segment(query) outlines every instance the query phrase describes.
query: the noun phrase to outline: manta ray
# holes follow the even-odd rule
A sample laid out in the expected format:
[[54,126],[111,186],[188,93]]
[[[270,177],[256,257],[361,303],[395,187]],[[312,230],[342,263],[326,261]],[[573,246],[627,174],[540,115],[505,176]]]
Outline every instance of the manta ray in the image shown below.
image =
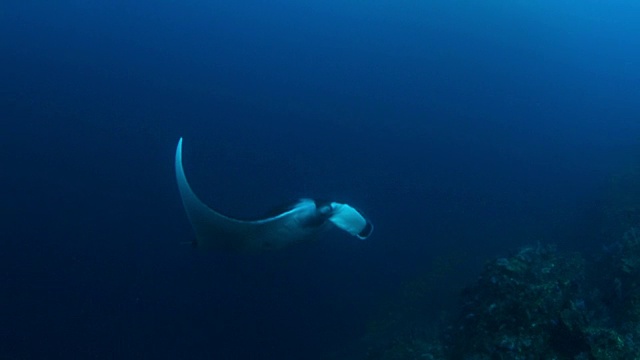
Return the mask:
[[333,227],[339,228],[360,239],[365,239],[370,236],[373,230],[373,225],[358,210],[347,204],[330,201],[320,201],[306,198],[301,199],[274,215],[255,220],[241,220],[226,216],[210,208],[199,199],[189,185],[182,165],[182,148],[183,138],[179,139],[175,156],[175,170],[179,192],[188,218],[195,233],[194,247],[204,249],[250,251],[255,251],[284,248],[291,245],[315,240],[318,234]]

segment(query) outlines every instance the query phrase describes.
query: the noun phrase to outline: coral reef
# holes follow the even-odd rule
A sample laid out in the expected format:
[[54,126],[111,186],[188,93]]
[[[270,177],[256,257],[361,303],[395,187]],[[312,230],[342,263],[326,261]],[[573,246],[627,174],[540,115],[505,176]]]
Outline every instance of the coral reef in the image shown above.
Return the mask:
[[523,248],[511,256],[495,259],[486,263],[478,279],[462,291],[458,316],[442,325],[439,337],[416,336],[416,324],[411,324],[413,331],[398,335],[365,358],[387,360],[420,359],[485,360],[530,360],[537,359],[580,360],[637,359],[640,349],[640,230],[631,228],[621,241],[608,247],[596,259],[586,260],[578,254],[561,254],[552,246],[539,245]]
[[570,358],[588,350],[588,343],[581,331],[586,323],[588,315],[585,297],[581,285],[584,272],[584,261],[576,255],[561,260],[553,247],[526,247],[512,257],[497,259],[488,263],[478,281],[463,292],[464,301],[460,317],[445,336],[451,358],[464,358],[472,354],[477,358],[515,359]]

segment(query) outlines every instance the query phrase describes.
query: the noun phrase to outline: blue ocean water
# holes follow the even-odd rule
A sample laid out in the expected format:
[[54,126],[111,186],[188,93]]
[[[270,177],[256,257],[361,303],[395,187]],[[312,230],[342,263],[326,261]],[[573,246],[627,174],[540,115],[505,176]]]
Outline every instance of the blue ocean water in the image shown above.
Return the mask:
[[[434,271],[434,264],[450,263],[452,268],[436,271],[444,278],[433,288],[432,313],[434,319],[455,300],[455,291],[475,276],[483,261],[529,243],[548,242],[573,251],[600,247],[605,242],[598,230],[598,211],[611,177],[640,155],[640,5],[632,1],[384,1],[352,2],[240,1],[191,1],[6,1],[0,4],[0,140],[2,207],[0,250],[0,359],[82,358],[313,359],[348,348],[364,334],[379,308],[415,276]],[[302,197],[327,198],[352,204],[366,212],[375,225],[375,232],[366,242],[332,231],[316,243],[267,254],[202,253],[182,244],[194,237],[181,205],[173,173],[173,157],[178,138],[184,137],[185,168],[194,189],[210,205],[232,216],[257,216],[284,202]]]

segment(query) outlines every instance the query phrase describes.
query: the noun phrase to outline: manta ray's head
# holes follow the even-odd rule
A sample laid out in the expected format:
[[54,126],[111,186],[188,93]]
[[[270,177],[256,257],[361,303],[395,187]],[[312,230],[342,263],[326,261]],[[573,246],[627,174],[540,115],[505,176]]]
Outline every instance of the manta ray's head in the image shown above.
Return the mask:
[[325,228],[331,224],[328,220],[329,220],[333,213],[333,209],[330,202],[322,200],[303,199],[295,206],[302,208],[301,204],[307,204],[308,210],[300,212],[298,218],[302,227],[309,228],[315,228],[319,230]]
[[318,216],[323,216],[327,221],[333,212],[332,202],[324,199],[315,199],[314,202],[316,206],[316,211],[318,214]]

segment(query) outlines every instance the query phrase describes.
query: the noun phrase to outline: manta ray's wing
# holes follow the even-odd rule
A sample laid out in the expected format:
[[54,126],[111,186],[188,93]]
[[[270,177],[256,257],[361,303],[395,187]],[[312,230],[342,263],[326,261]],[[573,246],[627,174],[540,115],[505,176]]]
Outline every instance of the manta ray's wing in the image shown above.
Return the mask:
[[270,218],[254,221],[242,221],[225,216],[211,209],[198,198],[192,190],[186,178],[182,163],[182,137],[176,149],[175,162],[175,169],[177,181],[184,208],[196,235],[196,240],[195,244],[198,248],[228,250],[260,250],[283,247],[303,239],[308,235],[309,230],[299,226],[299,220],[311,211],[315,211],[315,205],[312,200],[302,200],[291,209],[276,216]]

